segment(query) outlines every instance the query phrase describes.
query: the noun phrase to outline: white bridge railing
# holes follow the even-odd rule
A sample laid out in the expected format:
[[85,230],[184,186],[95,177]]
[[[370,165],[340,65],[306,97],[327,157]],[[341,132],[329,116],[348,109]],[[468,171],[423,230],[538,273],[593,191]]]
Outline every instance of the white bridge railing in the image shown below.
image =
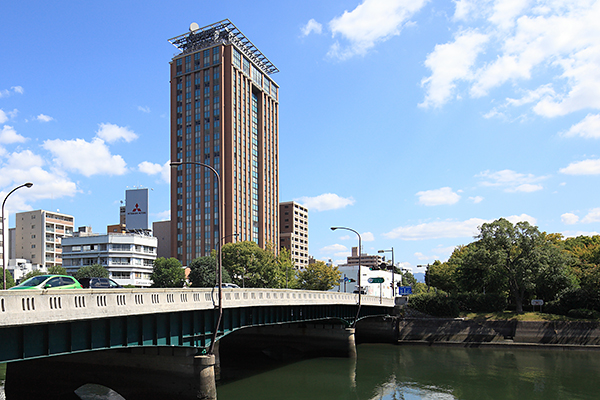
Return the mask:
[[[0,291],[0,327],[92,319],[99,318],[205,309],[212,309],[218,305],[218,288],[195,288],[193,289],[125,289],[41,290]],[[223,289],[223,308],[233,308],[254,306],[329,305],[355,305],[358,301],[358,295],[347,293],[282,289]],[[394,299],[362,295],[361,300],[362,305],[389,307],[394,307]]]

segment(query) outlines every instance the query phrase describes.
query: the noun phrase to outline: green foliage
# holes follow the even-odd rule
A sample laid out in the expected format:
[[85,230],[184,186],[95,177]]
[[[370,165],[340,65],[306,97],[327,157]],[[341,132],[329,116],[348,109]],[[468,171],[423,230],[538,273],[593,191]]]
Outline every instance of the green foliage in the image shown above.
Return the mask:
[[295,267],[291,257],[290,251],[286,248],[282,246],[276,260],[278,267],[280,284],[279,285],[280,287],[291,288],[297,288],[299,284],[298,279],[298,272]]
[[447,317],[454,318],[459,315],[459,309],[458,304],[454,299],[450,298],[448,294],[442,291],[426,293],[413,295],[409,297],[409,306],[419,311],[432,316],[441,317]]
[[597,289],[593,290],[588,288],[572,288],[562,292],[556,300],[550,302],[545,306],[545,310],[550,313],[565,315],[572,309],[588,309],[595,310],[600,312],[600,291]]
[[[217,286],[216,279],[216,257],[212,255],[197,258],[193,260],[189,266],[190,270],[188,277],[192,287],[212,287]],[[232,281],[226,269],[222,269],[223,276],[222,277],[222,282],[227,283]]]
[[485,293],[464,292],[453,294],[450,297],[458,303],[459,310],[462,312],[496,312],[505,310],[507,303],[506,295],[497,293]]
[[48,274],[57,275],[68,275],[66,268],[63,267],[59,265],[54,265],[56,266],[52,266],[48,267]]
[[74,277],[77,279],[97,277],[109,278],[109,274],[108,270],[99,264],[92,264],[94,265],[81,267],[75,272]]
[[243,241],[245,242],[228,243],[224,245],[222,249],[223,269],[227,271],[233,282],[241,287],[268,288],[274,288],[295,287],[295,275],[289,266],[293,266],[289,257],[289,253],[282,252],[276,257],[273,245],[268,245],[266,249],[262,249],[254,241]]
[[321,261],[317,261],[314,263],[310,264],[303,270],[298,273],[299,288],[307,290],[321,290],[325,291],[331,289],[335,286],[339,285],[339,280],[341,276],[341,273],[337,267],[330,266]]
[[[33,270],[24,275],[21,279],[20,282],[23,282],[35,276],[45,275],[45,273],[39,270]],[[8,281],[7,283],[7,289],[8,287]],[[7,280],[8,278],[8,273],[7,275]]]
[[[443,263],[437,260],[432,264],[428,266],[425,275],[425,281],[427,285],[448,292],[456,291],[457,287],[454,276],[456,268],[456,264],[449,261]],[[455,250],[451,258],[456,257],[457,250]]]
[[572,309],[568,311],[567,316],[571,318],[584,319],[596,319],[600,318],[600,313],[597,311],[584,308],[580,308],[582,309]]
[[151,278],[153,282],[152,287],[163,288],[183,287],[185,279],[185,271],[182,267],[180,262],[175,258],[165,259],[167,258],[159,257],[154,262]]
[[[6,270],[6,288],[8,289],[14,286],[15,286],[15,282],[13,276],[10,271]],[[0,271],[2,274],[2,279],[4,279],[4,276],[3,267],[0,267],[3,270],[1,271]],[[3,281],[2,283],[2,288],[3,286]]]

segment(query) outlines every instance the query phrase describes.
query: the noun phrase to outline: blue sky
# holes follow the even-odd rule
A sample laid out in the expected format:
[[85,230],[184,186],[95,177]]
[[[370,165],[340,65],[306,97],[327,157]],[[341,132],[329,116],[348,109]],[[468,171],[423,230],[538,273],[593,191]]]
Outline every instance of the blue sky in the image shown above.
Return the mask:
[[513,221],[526,220],[543,230],[571,236],[596,234],[600,229],[600,2],[582,0],[464,0],[454,1],[394,0],[286,1],[68,1],[24,1],[3,3],[0,22],[0,197],[18,185],[31,180],[35,186],[15,192],[6,204],[14,227],[14,212],[36,209],[58,210],[74,216],[76,226],[91,225],[96,232],[105,232],[106,225],[118,223],[119,206],[127,188],[150,187],[150,221],[169,218],[169,61],[178,50],[166,40],[186,32],[192,21],[204,26],[228,18],[281,70],[271,77],[280,85],[280,201],[296,200],[309,208],[310,255],[342,263],[358,240],[352,232],[330,231],[330,226],[346,226],[361,232],[364,253],[394,247],[396,261],[420,273],[419,265],[447,259],[456,245],[471,243],[479,225],[503,217]]

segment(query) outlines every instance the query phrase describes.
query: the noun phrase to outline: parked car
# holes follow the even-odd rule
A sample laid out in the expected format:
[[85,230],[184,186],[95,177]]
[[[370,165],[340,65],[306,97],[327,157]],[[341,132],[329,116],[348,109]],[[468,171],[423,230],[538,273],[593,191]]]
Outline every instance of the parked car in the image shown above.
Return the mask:
[[39,275],[28,279],[20,284],[9,289],[10,290],[37,289],[41,290],[44,289],[81,289],[82,285],[74,278],[70,276],[60,275]]
[[[229,283],[222,283],[222,288],[240,288],[237,284]],[[215,287],[218,287],[218,285],[215,285]]]
[[91,277],[93,278],[84,278],[78,279],[83,288],[102,288],[106,289],[113,288],[122,288],[122,286],[113,280],[109,278]]

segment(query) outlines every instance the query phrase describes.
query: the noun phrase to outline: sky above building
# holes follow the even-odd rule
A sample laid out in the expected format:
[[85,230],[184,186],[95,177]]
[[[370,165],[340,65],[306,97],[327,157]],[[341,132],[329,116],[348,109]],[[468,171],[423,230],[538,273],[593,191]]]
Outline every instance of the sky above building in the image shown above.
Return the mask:
[[490,0],[426,1],[422,0],[256,1],[58,1],[24,1],[3,3],[0,24],[0,199],[20,183],[34,182],[33,188],[17,190],[5,204],[14,227],[14,212],[43,209],[74,215],[76,226],[92,226],[96,233],[119,221],[119,207],[128,188],[150,187],[150,221],[169,220],[169,61],[179,51],[166,40],[186,32],[193,21],[201,27],[229,18],[281,72],[271,76],[280,86],[279,201],[295,200],[309,208],[309,253],[316,258],[342,263],[358,240],[351,231],[330,231],[331,226],[346,226],[361,233],[364,254],[394,248],[395,261],[416,272],[424,272],[419,266],[448,258],[456,246],[472,243],[480,225],[500,218],[530,222],[543,231],[571,236],[599,234],[600,228],[600,28],[600,2],[581,0]]

